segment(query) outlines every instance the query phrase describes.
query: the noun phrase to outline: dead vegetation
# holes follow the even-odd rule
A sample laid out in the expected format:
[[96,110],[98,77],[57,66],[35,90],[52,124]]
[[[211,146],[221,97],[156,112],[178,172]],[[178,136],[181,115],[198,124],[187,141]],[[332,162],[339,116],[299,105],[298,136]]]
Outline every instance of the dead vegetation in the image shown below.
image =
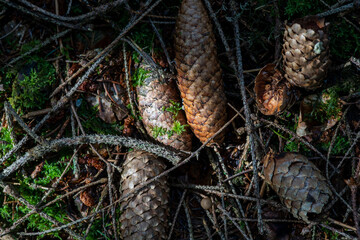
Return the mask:
[[[141,236],[146,232],[148,238],[189,239],[360,239],[359,219],[360,125],[360,26],[359,1],[279,1],[203,1],[202,15],[209,15],[204,28],[212,28],[213,34],[206,43],[215,47],[209,50],[199,38],[190,48],[181,34],[195,26],[184,18],[176,24],[181,1],[155,1],[39,0],[0,0],[0,97],[1,101],[0,156],[0,239],[129,239],[132,225]],[[194,64],[196,54],[208,57],[201,59],[199,71],[188,79],[188,66],[179,66],[182,57],[187,65]],[[325,22],[305,23],[301,19],[309,15],[327,18]],[[186,115],[191,115],[191,122],[186,122],[181,101],[176,95],[178,90],[174,83],[177,77]],[[197,80],[202,76],[206,79],[222,79],[210,87]],[[301,210],[295,203],[293,189],[302,194]],[[302,191],[301,184],[303,174],[308,187],[316,183],[318,187]],[[143,195],[154,208],[138,205]],[[137,221],[144,212],[155,214],[144,218],[152,221]],[[321,207],[306,208],[308,202],[320,202]],[[217,100],[203,108],[204,97]],[[280,156],[295,156],[285,152],[301,153],[286,161]],[[274,154],[280,154],[277,161],[268,157]],[[205,108],[206,115],[196,115]],[[302,40],[303,28],[308,35]],[[188,49],[197,51],[188,56]],[[197,137],[190,137],[193,128]],[[134,155],[144,155],[139,161]],[[206,64],[212,69],[205,73]],[[198,103],[193,109],[192,100]]]

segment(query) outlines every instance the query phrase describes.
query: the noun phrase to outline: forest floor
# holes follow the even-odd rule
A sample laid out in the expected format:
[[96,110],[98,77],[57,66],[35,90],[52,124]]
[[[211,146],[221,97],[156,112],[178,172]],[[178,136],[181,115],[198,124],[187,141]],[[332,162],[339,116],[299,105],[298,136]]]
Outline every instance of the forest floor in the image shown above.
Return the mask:
[[[179,163],[168,161],[166,174],[170,189],[167,239],[360,239],[359,217],[360,207],[360,196],[357,190],[360,178],[360,2],[344,0],[279,0],[235,1],[225,0],[203,1],[212,22],[227,101],[227,122],[223,127],[225,138],[224,143],[208,147],[193,136],[192,151],[184,153],[163,146],[145,132],[137,104],[136,89],[148,74],[138,67],[144,59],[155,64],[154,69],[176,79],[174,40],[175,24],[181,1],[154,1],[48,0],[0,0],[0,239],[120,239],[120,205],[123,199],[120,181],[124,159],[130,150],[142,148],[167,159],[182,157]],[[326,18],[329,24],[331,66],[322,86],[314,90],[297,89],[296,103],[275,116],[263,115],[258,108],[254,85],[257,74],[266,64],[273,63],[281,70],[283,36],[285,23],[309,15],[318,15]],[[264,157],[269,153],[299,152],[315,164],[330,186],[333,195],[322,214],[307,223],[294,217],[285,207],[276,193],[264,180]],[[313,106],[305,129],[299,129],[300,107],[303,99],[311,95],[329,99]],[[206,210],[200,204],[202,200],[211,204]],[[145,183],[145,187],[157,179]]]

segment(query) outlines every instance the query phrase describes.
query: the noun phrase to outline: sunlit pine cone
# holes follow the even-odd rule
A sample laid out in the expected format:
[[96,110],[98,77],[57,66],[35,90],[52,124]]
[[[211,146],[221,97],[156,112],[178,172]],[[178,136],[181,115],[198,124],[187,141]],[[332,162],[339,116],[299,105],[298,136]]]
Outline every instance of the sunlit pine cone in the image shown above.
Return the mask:
[[285,26],[284,41],[282,53],[283,57],[283,63],[285,74],[285,78],[293,85],[311,90],[320,87],[327,74],[330,65],[329,54],[329,48],[328,29],[329,23],[325,23],[325,19],[314,16],[309,16],[304,18],[295,20],[294,23]]
[[296,153],[283,153],[274,156],[271,152],[266,157],[264,163],[264,170],[265,180],[274,190],[280,197],[281,200],[292,214],[295,217],[303,220],[308,223],[310,219],[321,213],[324,207],[332,197],[332,193],[327,184],[325,177],[322,176],[319,169],[303,155]]
[[[178,76],[178,85],[184,105],[186,115],[188,123],[197,137],[204,143],[218,131],[226,122],[227,117],[226,108],[226,97],[224,91],[222,79],[222,72],[217,57],[215,38],[212,30],[212,26],[206,10],[201,1],[197,0],[183,0],[177,19],[176,27],[175,46],[176,57],[175,57]],[[211,142],[223,143],[224,138],[224,133],[222,132]]]
[[[137,87],[138,104],[143,123],[149,135],[153,137],[160,142],[180,150],[190,151],[192,144],[192,136],[189,128],[187,124],[185,115],[183,110],[176,110],[176,104],[181,107],[181,101],[174,79],[164,79],[164,81],[160,80],[158,75],[147,65],[141,65],[141,68],[148,72],[143,84]],[[183,129],[182,133],[174,131],[175,124],[181,125]],[[168,132],[154,135],[156,128]]]
[[[149,185],[139,192],[136,193],[132,196],[125,198],[121,204],[121,209],[122,213],[120,218],[121,224],[121,233],[123,240],[162,239],[166,238],[166,231],[168,212],[168,205],[169,189],[166,178],[162,177]],[[140,184],[158,175],[164,171],[166,167],[163,161],[152,154],[142,151],[133,151],[128,154],[124,163],[121,178],[122,197],[127,194]]]
[[283,77],[283,76],[279,70],[275,69],[275,64],[268,64],[262,68],[255,79],[255,86],[254,90],[256,95],[256,100],[258,108],[263,114],[268,115],[272,115],[280,113],[287,108],[288,108],[294,103],[295,97],[290,85]]

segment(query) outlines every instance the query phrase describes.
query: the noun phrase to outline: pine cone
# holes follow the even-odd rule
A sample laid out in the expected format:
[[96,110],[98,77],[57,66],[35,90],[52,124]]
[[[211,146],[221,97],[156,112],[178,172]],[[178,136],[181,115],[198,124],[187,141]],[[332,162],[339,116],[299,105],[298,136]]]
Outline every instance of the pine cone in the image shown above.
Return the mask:
[[152,73],[150,67],[146,65],[142,65],[141,68],[148,72],[148,75],[142,84],[137,87],[137,91],[139,108],[142,120],[149,135],[153,136],[157,141],[180,150],[191,151],[192,139],[191,133],[187,125],[184,111],[179,109],[181,106],[181,100],[177,90],[177,88],[173,79],[166,79],[163,83],[161,81],[156,73]]
[[[121,232],[123,240],[162,239],[166,238],[166,229],[168,213],[168,202],[169,190],[166,178],[161,178],[154,182],[144,189],[137,193],[132,197],[125,198],[121,205],[122,213],[120,218],[121,224]],[[123,172],[121,178],[122,194],[125,195],[141,183],[146,181],[158,175],[164,171],[166,167],[163,161],[152,154],[142,151],[133,151],[128,154],[123,167]]]
[[275,64],[268,64],[261,69],[257,76],[255,80],[255,86],[254,90],[256,95],[256,99],[257,105],[262,114],[268,115],[272,115],[277,114],[288,108],[293,104],[295,100],[295,96],[293,92],[289,83],[285,81],[280,71],[275,68]]
[[[176,57],[175,57],[178,74],[178,84],[184,104],[186,116],[189,124],[197,137],[203,142],[214,135],[226,122],[227,117],[226,110],[226,99],[223,86],[222,77],[222,72],[217,58],[215,38],[212,29],[212,25],[205,9],[201,1],[197,0],[183,0],[177,20],[176,27],[175,45]],[[220,133],[212,142],[221,143],[224,139],[224,133]]]
[[321,175],[320,170],[303,155],[296,153],[282,153],[276,156],[270,153],[266,157],[264,163],[264,170],[265,180],[274,190],[280,197],[282,201],[295,218],[300,218],[309,224],[308,214],[320,214],[324,207],[332,196],[332,193],[327,184],[325,178]]
[[299,19],[289,26],[285,25],[284,41],[282,54],[283,56],[283,62],[285,73],[285,77],[291,84],[308,89],[315,89],[321,86],[326,75],[330,65],[329,54],[329,50],[328,27],[329,23],[325,23],[324,17],[320,19],[315,16],[311,16]]

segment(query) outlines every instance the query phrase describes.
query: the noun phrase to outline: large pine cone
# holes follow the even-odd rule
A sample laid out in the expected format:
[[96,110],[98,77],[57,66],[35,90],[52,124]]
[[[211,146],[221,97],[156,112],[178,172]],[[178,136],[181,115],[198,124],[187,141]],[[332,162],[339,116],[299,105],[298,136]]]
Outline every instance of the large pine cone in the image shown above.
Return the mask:
[[329,54],[329,50],[328,27],[329,23],[325,23],[324,17],[320,19],[315,16],[311,16],[299,19],[289,26],[285,25],[284,41],[282,54],[283,56],[283,62],[285,73],[285,77],[291,84],[308,89],[315,89],[321,86],[326,75],[330,65]]
[[[203,142],[214,135],[226,122],[227,117],[226,110],[226,99],[223,86],[222,77],[222,72],[217,58],[215,38],[212,30],[212,26],[210,20],[204,7],[200,0],[183,0],[177,20],[176,27],[175,45],[176,57],[176,66],[178,73],[178,84],[184,104],[186,116],[189,124],[197,137]],[[224,139],[224,133],[220,133],[212,142],[221,143]]]
[[279,70],[275,69],[275,64],[268,64],[261,69],[257,76],[255,80],[255,86],[254,90],[256,95],[256,100],[258,108],[263,114],[268,115],[272,115],[280,113],[287,108],[288,108],[293,104],[295,100],[295,96],[292,90],[290,85],[283,77],[283,76]]
[[150,67],[142,64],[141,68],[148,72],[148,75],[140,86],[137,87],[137,91],[139,108],[142,120],[149,135],[153,136],[157,141],[180,150],[190,151],[192,144],[192,135],[187,125],[185,115],[183,110],[179,110],[179,105],[181,108],[181,100],[179,94],[178,94],[176,85],[173,79],[167,79],[162,82],[156,73],[152,72]]
[[[168,203],[169,189],[166,178],[160,178],[133,196],[124,199],[121,205],[122,213],[120,218],[121,224],[121,231],[123,240],[162,239],[166,238],[166,229],[168,213]],[[133,151],[128,154],[123,167],[124,169],[121,178],[122,194],[125,195],[141,183],[146,181],[158,175],[164,171],[166,167],[163,161],[152,154],[142,151]]]
[[332,193],[327,184],[325,178],[321,175],[320,170],[303,155],[296,153],[282,153],[276,156],[270,153],[266,157],[264,163],[264,171],[265,179],[280,197],[282,201],[292,214],[294,217],[299,218],[309,223],[308,217],[313,217],[309,214],[320,214],[324,207],[332,196]]

